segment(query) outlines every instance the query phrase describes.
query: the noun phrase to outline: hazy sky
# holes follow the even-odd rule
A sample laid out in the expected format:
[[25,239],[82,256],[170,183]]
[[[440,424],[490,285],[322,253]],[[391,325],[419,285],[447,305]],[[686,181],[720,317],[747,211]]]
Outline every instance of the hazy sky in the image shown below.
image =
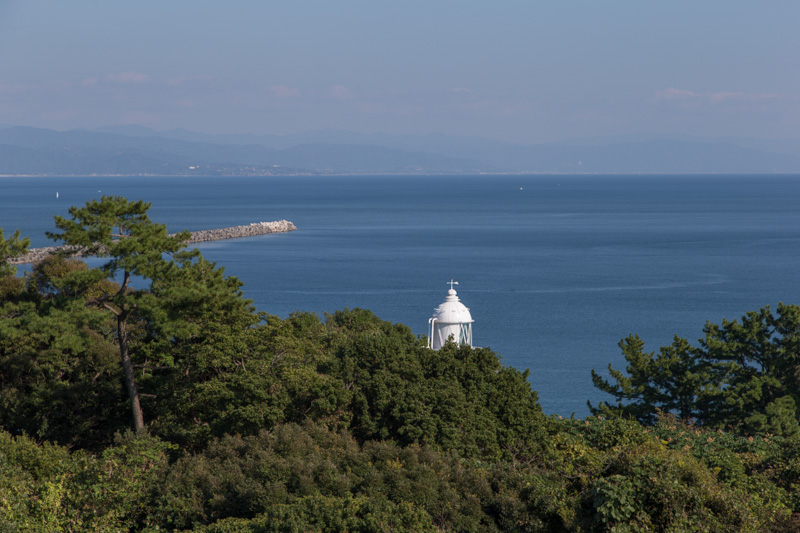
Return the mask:
[[675,0],[656,2],[637,0],[413,0],[395,1],[371,0],[233,0],[228,2],[195,0],[70,0],[0,0],[0,123],[64,129],[135,123],[159,129],[183,128],[210,133],[247,132],[285,134],[330,127],[361,132],[463,134],[523,142],[541,142],[572,137],[648,133],[800,139],[800,2],[796,0]]

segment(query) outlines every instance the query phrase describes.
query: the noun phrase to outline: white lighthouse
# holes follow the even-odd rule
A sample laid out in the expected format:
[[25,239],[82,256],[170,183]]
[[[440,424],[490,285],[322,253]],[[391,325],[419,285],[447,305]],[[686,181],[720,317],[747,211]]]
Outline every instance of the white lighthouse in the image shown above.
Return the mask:
[[473,320],[468,308],[460,302],[456,292],[452,286],[459,283],[451,279],[447,296],[444,302],[435,309],[433,316],[429,319],[428,338],[428,347],[438,351],[447,341],[451,337],[459,345],[467,345],[472,347],[472,326]]

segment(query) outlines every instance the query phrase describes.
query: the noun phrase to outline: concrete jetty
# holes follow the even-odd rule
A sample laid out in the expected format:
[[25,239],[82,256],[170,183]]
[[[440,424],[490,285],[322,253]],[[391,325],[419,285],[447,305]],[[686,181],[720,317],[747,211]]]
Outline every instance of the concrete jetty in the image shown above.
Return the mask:
[[[186,242],[190,244],[212,241],[246,237],[275,233],[294,231],[298,229],[292,222],[285,220],[265,222],[258,222],[247,225],[191,232],[191,236]],[[32,264],[42,260],[52,253],[61,252],[71,252],[73,256],[82,256],[78,248],[70,246],[62,245],[29,249],[25,255],[9,260],[9,264]]]

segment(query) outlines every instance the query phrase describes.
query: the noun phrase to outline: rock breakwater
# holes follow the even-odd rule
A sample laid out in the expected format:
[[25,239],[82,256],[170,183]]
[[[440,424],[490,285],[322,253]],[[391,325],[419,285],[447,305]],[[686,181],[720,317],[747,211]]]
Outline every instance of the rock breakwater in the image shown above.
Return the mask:
[[[297,228],[292,222],[285,220],[280,221],[260,222],[240,226],[191,232],[191,237],[185,242],[189,244],[221,240],[295,231]],[[79,248],[75,247],[62,245],[29,249],[25,255],[10,260],[9,263],[19,265],[36,263],[44,259],[49,255],[57,252],[66,253],[74,257],[80,257],[84,255]]]
[[227,228],[197,231],[192,233],[190,238],[186,243],[195,243],[236,238],[246,237],[274,233],[280,233],[294,231],[298,228],[291,222],[286,220],[263,222],[252,223],[248,225],[236,226]]

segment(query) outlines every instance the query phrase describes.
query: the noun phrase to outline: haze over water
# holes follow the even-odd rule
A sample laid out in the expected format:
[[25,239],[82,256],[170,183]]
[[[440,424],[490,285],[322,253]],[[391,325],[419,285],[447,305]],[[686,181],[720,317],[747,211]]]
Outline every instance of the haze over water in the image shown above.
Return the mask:
[[43,232],[54,229],[52,216],[104,194],[152,201],[151,219],[167,224],[170,231],[206,229],[286,218],[300,228],[294,233],[200,244],[202,254],[244,282],[245,295],[261,310],[284,317],[295,311],[330,312],[347,307],[369,308],[383,319],[408,324],[416,334],[423,335],[432,310],[445,298],[449,278],[459,280],[458,295],[473,313],[475,344],[495,349],[505,364],[531,371],[530,379],[546,413],[586,416],[586,402],[610,399],[591,386],[590,369],[605,371],[607,364],[625,367],[616,343],[630,333],[639,333],[651,351],[670,342],[674,333],[696,341],[706,320],[716,323],[777,302],[796,303],[800,279],[800,176],[543,176],[403,177],[357,177],[199,178],[0,178],[0,226],[8,234],[18,227],[37,246],[50,245]]

